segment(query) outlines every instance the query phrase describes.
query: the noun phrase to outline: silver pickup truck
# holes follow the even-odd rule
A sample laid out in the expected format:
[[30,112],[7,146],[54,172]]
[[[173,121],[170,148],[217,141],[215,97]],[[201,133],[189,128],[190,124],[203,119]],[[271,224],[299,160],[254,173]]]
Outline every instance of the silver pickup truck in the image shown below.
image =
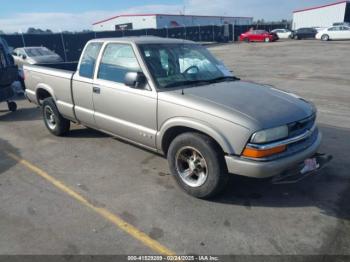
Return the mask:
[[69,130],[71,121],[118,137],[153,151],[167,156],[171,172],[181,187],[190,194],[199,198],[209,198],[222,191],[227,182],[229,173],[258,178],[272,177],[273,183],[286,183],[295,182],[318,170],[330,160],[329,156],[317,154],[321,141],[321,135],[316,125],[316,108],[310,103],[295,95],[284,92],[271,87],[242,81],[236,77],[204,47],[189,41],[151,37],[98,39],[87,42],[78,64],[72,63],[55,64],[42,66],[24,65],[26,96],[32,102],[42,106],[44,123],[50,132],[58,136],[65,135]]

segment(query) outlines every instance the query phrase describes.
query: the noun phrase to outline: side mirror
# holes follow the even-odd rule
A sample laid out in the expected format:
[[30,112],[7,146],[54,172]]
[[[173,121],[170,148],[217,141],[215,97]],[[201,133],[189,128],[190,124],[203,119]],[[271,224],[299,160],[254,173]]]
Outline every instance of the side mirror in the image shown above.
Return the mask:
[[147,80],[145,76],[142,72],[128,72],[125,76],[124,83],[125,85],[130,87],[133,88],[142,89],[145,85]]

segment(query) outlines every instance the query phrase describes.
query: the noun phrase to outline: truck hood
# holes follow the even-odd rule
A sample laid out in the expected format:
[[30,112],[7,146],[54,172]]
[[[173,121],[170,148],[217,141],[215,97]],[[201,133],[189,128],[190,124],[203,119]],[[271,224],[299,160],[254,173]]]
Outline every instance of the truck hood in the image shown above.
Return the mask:
[[301,120],[310,116],[315,112],[315,108],[311,104],[296,96],[271,87],[243,81],[236,81],[232,82],[224,82],[215,84],[185,88],[182,95],[182,90],[159,92],[159,99],[204,112],[208,113],[243,126],[250,129],[265,129],[279,126]]

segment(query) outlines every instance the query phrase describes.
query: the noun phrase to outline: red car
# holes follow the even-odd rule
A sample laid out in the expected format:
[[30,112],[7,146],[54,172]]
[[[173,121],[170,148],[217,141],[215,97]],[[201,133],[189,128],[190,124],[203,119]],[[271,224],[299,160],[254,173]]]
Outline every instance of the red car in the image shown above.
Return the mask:
[[279,39],[276,33],[270,33],[264,30],[252,30],[250,31],[249,31],[240,35],[240,41],[251,42],[273,42],[278,40]]

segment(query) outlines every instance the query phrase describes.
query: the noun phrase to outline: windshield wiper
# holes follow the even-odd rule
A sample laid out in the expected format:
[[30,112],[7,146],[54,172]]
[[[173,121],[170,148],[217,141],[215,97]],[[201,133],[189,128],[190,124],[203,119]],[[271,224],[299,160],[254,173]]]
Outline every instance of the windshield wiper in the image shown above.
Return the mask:
[[207,82],[214,83],[216,83],[226,81],[239,81],[240,79],[240,78],[233,76],[223,76],[221,77],[220,77],[208,80]]
[[163,87],[166,88],[171,88],[185,86],[195,86],[199,85],[206,84],[216,83],[224,81],[237,81],[241,79],[234,76],[222,76],[224,77],[213,78],[215,79],[203,80],[190,80],[182,81],[171,83]]

